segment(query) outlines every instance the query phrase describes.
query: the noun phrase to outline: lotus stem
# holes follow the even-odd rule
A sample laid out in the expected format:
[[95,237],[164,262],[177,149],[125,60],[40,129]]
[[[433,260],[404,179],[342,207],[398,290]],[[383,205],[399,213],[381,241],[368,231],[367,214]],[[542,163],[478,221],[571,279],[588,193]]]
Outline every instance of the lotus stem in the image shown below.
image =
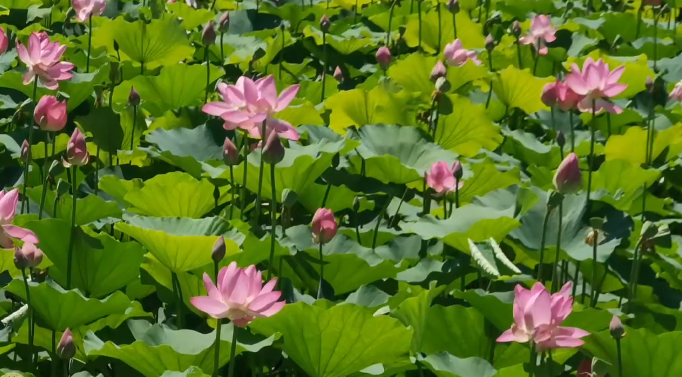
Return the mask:
[[375,250],[378,234],[379,227],[381,223],[381,221],[387,210],[392,198],[388,197],[377,219],[377,222],[375,226],[372,243],[372,250]]
[[537,280],[543,283],[543,272],[544,256],[546,237],[546,232],[549,218],[552,210],[550,206],[547,206],[545,215],[543,220],[541,240],[540,247],[540,257],[538,265],[538,271]]
[[637,17],[636,30],[635,35],[635,39],[638,39],[641,27],[642,19],[642,13],[644,5],[644,3],[643,1],[640,5],[639,9],[638,7]]
[[[31,152],[33,141],[33,129],[35,125],[35,118],[36,117],[32,116],[31,124],[29,128],[29,147],[27,153],[26,161],[24,169],[22,196],[22,203],[21,214],[30,212],[29,209],[28,197],[26,196],[26,192],[28,184],[29,169],[32,159],[32,150]],[[32,100],[35,108],[37,105],[36,99],[37,93],[38,78],[34,76],[34,82]]]
[[176,272],[172,272],[172,281],[174,294],[176,301],[176,314],[177,320],[176,324],[178,329],[183,329],[183,304],[184,306],[182,295],[181,286]]
[[459,208],[460,207],[459,194],[459,179],[455,178],[455,208]]
[[523,69],[522,57],[519,37],[517,37],[517,44],[516,42],[517,50],[517,54],[519,69]]
[[[43,211],[46,198],[48,181],[48,173],[50,157],[49,159],[48,154],[49,133],[46,132],[46,137],[44,151],[45,154],[43,168],[43,185],[38,215],[40,220],[43,216]],[[57,215],[53,214],[53,217]]]
[[[358,5],[358,0],[355,0],[354,14],[353,19],[353,21],[354,25],[357,21],[357,15],[359,10]],[[311,5],[312,7],[312,4]]]
[[590,124],[590,135],[591,133],[590,142],[590,151],[588,163],[588,183],[586,197],[586,203],[588,207],[588,217],[591,213],[590,197],[592,185],[592,174],[594,158],[595,135],[596,129],[595,125],[596,117],[596,102],[594,99],[592,102],[592,120]]
[[597,265],[597,254],[598,242],[599,234],[597,229],[593,229],[594,236],[592,241],[593,260],[591,283],[591,290],[590,299],[592,307],[596,307],[596,302],[594,302],[595,296],[597,290],[596,286],[597,282],[596,283]]
[[442,32],[441,13],[441,6],[440,2],[436,2],[436,6],[438,22],[438,32],[437,47],[437,51],[439,54],[441,47]]
[[577,289],[578,283],[579,274],[580,270],[581,261],[576,261],[576,268],[575,273],[573,279],[572,296],[575,297]]
[[599,281],[593,301],[596,304],[592,307],[595,307],[601,293],[601,288],[606,279],[606,278],[608,274],[608,270],[605,264],[605,269],[604,273]]
[[228,377],[234,377],[235,364],[235,359],[237,340],[237,327],[233,325],[233,333],[231,345],[230,357],[229,362]]
[[232,188],[233,194],[233,195],[230,202],[230,206],[229,219],[231,220],[233,219],[234,201],[234,194],[235,188],[233,166],[231,165],[229,166],[230,176],[230,184]]
[[89,16],[88,21],[88,48],[87,52],[86,69],[86,73],[90,73],[90,60],[92,41],[92,16]]
[[[220,361],[220,348],[221,338],[220,340],[222,324],[222,319],[217,319],[216,333],[215,344],[214,367],[212,377],[219,377]],[[217,274],[216,276],[216,282],[217,280]]]
[[224,34],[222,31],[220,34],[220,44],[221,62],[221,66],[225,65],[224,64],[224,44],[223,42]]
[[536,75],[536,73],[538,65],[540,58],[539,48],[537,48],[535,54],[535,58],[533,70],[533,75]]
[[75,164],[72,168],[72,203],[71,226],[69,241],[68,251],[67,270],[67,274],[66,289],[69,290],[71,289],[71,285],[73,257],[73,249],[75,241],[76,231],[77,195],[77,191],[78,187],[77,182],[77,167]]
[[422,19],[421,8],[421,4],[423,0],[417,0],[418,23],[419,24],[418,29],[418,48],[422,50]]
[[[490,88],[488,94],[485,107],[487,109],[489,106],[491,100],[493,89],[493,81],[491,80],[490,84]],[[493,66],[492,55],[492,51],[488,51],[488,55],[489,59],[488,58],[490,71],[492,74],[494,71]]]
[[454,38],[457,39],[457,34],[456,17],[456,13],[453,12],[452,18],[453,20],[453,26]]
[[390,7],[389,14],[388,28],[387,32],[386,41],[386,46],[390,48],[391,34],[392,19],[393,17],[395,5],[397,0],[393,0]]
[[325,98],[325,87],[327,68],[327,59],[328,61],[327,51],[326,36],[326,32],[323,32],[323,55],[324,59],[323,64],[322,79],[321,100],[321,102],[324,102]]
[[531,344],[530,356],[529,365],[529,371],[528,376],[530,377],[534,377],[535,374],[536,364],[537,357],[535,344],[532,341]]
[[393,224],[398,217],[402,204],[408,191],[408,188],[406,187],[402,196],[401,197],[399,204],[393,216],[389,221],[389,227]]
[[485,20],[488,20],[489,14],[490,4],[490,0],[485,0]]
[[240,203],[240,217],[246,220],[245,213],[245,209],[247,194],[247,179],[248,159],[248,155],[249,151],[248,146],[248,136],[245,131],[243,136],[242,143],[243,162],[244,164],[243,174],[242,191],[242,197]]
[[[280,57],[278,67],[278,79],[282,80],[283,63],[284,59],[285,37],[284,27],[282,24],[280,27],[282,37],[281,46]],[[302,0],[302,8],[305,9],[305,8],[304,4]],[[263,140],[264,142],[265,140],[265,136],[262,136]]]
[[58,361],[59,360],[56,354],[56,331],[52,330],[51,344],[51,348],[52,354],[50,355],[51,359],[51,375],[56,377],[57,373]]
[[356,238],[359,245],[362,246],[361,238],[359,230],[359,219],[357,210],[355,211],[354,212],[354,218],[356,234]]
[[557,236],[555,257],[553,271],[551,289],[552,293],[558,291],[559,283],[559,263],[561,247],[562,218],[563,214],[563,200],[559,203],[558,210],[559,217],[558,222],[558,227]]
[[[99,169],[101,168],[100,163],[101,163],[100,158],[100,149],[101,149],[99,145],[97,145],[96,154],[96,163],[94,164],[95,168],[95,196],[98,196],[99,186]],[[54,153],[53,151],[53,155],[54,157]]]
[[324,276],[324,269],[323,248],[323,243],[319,241],[319,257],[320,263],[319,282],[317,295],[317,299],[321,299],[323,296],[322,292]]
[[620,337],[615,339],[616,343],[617,352],[618,364],[618,372],[619,377],[623,377],[622,355],[621,345],[621,341]]
[[260,163],[259,178],[257,194],[256,201],[256,208],[254,217],[256,225],[258,223],[261,209],[261,205],[262,199],[261,200],[263,178],[264,170],[264,163],[263,152],[265,147],[266,141],[266,121],[264,120],[261,127],[261,150]]
[[26,293],[26,299],[28,307],[28,320],[29,332],[28,337],[29,359],[30,370],[34,371],[34,355],[33,351],[34,339],[34,314],[33,307],[31,301],[28,279],[28,276],[26,272],[26,269],[22,269],[22,275],[24,280],[24,284]]
[[209,45],[205,46],[205,51],[206,71],[206,82],[205,99],[204,103],[205,105],[208,101],[209,94],[210,76],[210,64]]
[[138,111],[138,105],[134,105],[133,108],[133,121],[131,133],[131,142],[130,146],[131,152],[131,156],[134,149],[134,136],[136,127]]
[[268,281],[270,280],[273,273],[274,265],[275,243],[276,233],[276,216],[277,212],[276,208],[277,204],[277,199],[275,177],[275,165],[271,164],[270,167],[271,174],[270,175],[272,193],[271,204],[271,230],[270,237],[271,235],[270,250],[269,260],[268,267]]
[[575,148],[575,136],[573,120],[573,112],[569,110],[569,120],[571,139],[571,152],[574,152]]
[[640,260],[639,251],[641,245],[641,241],[636,244],[633,255],[633,260],[632,267],[630,275],[630,288],[629,297],[628,301],[634,300],[636,297],[636,280],[638,276],[639,260]]
[[[645,168],[649,168],[651,164],[651,158],[653,146],[653,121],[654,115],[653,94],[650,99],[651,102],[649,108],[649,112],[647,122],[647,131],[645,153]],[[645,220],[646,205],[647,191],[647,187],[646,182],[643,184],[642,201],[642,208],[641,219],[643,223]]]

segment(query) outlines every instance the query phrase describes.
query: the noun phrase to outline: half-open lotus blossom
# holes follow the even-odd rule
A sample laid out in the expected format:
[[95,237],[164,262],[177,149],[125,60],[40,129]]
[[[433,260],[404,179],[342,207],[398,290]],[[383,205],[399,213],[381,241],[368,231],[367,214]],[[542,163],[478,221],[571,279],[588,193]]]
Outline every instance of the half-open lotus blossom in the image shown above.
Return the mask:
[[0,27],[0,54],[2,54],[6,52],[8,48],[9,44],[9,38],[6,33],[5,29]]
[[72,63],[59,61],[67,47],[57,42],[50,42],[49,37],[46,33],[33,32],[29,38],[28,48],[17,41],[17,52],[21,61],[27,66],[28,70],[23,76],[23,85],[31,83],[37,77],[46,88],[53,90],[58,88],[58,81],[70,79],[73,75],[69,72],[74,66]]
[[556,40],[555,34],[556,30],[551,24],[551,20],[549,16],[545,15],[536,15],[531,22],[531,28],[528,34],[520,38],[519,40],[521,44],[532,45],[540,55],[545,55],[549,52],[546,43],[550,43]]
[[221,117],[225,121],[224,128],[228,130],[239,128],[248,132],[252,137],[261,138],[261,123],[265,120],[267,129],[276,131],[282,137],[292,140],[298,140],[299,136],[295,128],[287,122],[271,116],[285,109],[296,96],[300,85],[293,85],[283,90],[278,97],[274,78],[270,75],[254,82],[250,78],[243,76],[238,79],[235,85],[228,85],[224,83],[219,83],[217,87],[223,101],[212,102],[203,106],[202,111],[208,114]]
[[451,167],[445,162],[438,162],[433,164],[430,169],[430,173],[426,173],[425,175],[427,183],[437,194],[446,194],[462,187],[463,183],[462,181],[456,182],[455,173],[458,169],[461,169],[461,165],[456,161]]
[[477,57],[476,52],[463,48],[462,43],[459,39],[455,39],[455,41],[451,43],[446,45],[443,52],[447,63],[452,66],[460,66],[465,64],[469,59],[477,65],[481,65],[481,61]]
[[43,256],[42,250],[37,247],[34,243],[28,242],[24,242],[22,247],[15,246],[14,261],[15,266],[19,269],[34,268],[38,266],[42,262]]
[[16,212],[19,195],[18,189],[14,189],[8,192],[0,191],[0,247],[5,248],[9,248],[14,245],[12,238],[18,239],[25,242],[36,244],[39,242],[37,236],[31,231],[17,226],[11,225]]
[[274,279],[263,285],[261,273],[252,265],[245,269],[238,268],[236,262],[232,262],[229,266],[222,268],[218,274],[217,285],[214,285],[210,277],[205,273],[203,279],[208,296],[191,297],[190,302],[199,310],[216,319],[228,318],[237,326],[242,327],[247,325],[257,317],[269,317],[279,312],[285,305],[285,301],[278,301],[282,293],[273,290],[278,280]]
[[574,109],[583,98],[583,97],[574,92],[566,83],[562,83],[558,78],[555,82],[545,84],[541,98],[544,104],[548,106],[558,106],[563,111],[568,111]]
[[553,181],[556,190],[563,194],[574,193],[579,190],[582,184],[582,174],[579,167],[579,162],[575,153],[569,153],[564,159],[559,166],[554,176]]
[[316,243],[326,243],[332,240],[337,233],[338,229],[338,224],[331,210],[324,208],[319,208],[314,215],[312,221],[312,225],[313,241]]
[[55,96],[47,95],[41,98],[34,111],[34,118],[36,122],[42,130],[55,132],[63,129],[66,124],[67,118],[67,107],[66,102],[59,101]]
[[85,139],[83,135],[77,127],[73,133],[67,145],[65,166],[82,166],[87,164],[89,159],[89,154],[87,150],[87,145]]
[[88,20],[91,16],[101,16],[104,12],[106,8],[106,0],[72,0],[72,5],[76,13],[76,18],[78,22],[84,22]]
[[676,83],[672,91],[669,95],[669,99],[679,101],[677,102],[682,102],[682,81],[681,81],[677,83]]
[[570,295],[572,282],[566,283],[559,292],[551,295],[543,284],[538,282],[529,291],[518,284],[515,288],[515,296],[513,308],[514,324],[497,339],[498,342],[517,342],[522,343],[531,342],[535,343],[539,351],[557,348],[571,348],[580,346],[584,343],[580,338],[587,336],[589,332],[576,328],[559,326],[568,316],[572,311],[573,299]]
[[582,72],[577,64],[573,63],[571,69],[571,73],[566,76],[566,84],[577,94],[584,97],[578,103],[578,109],[583,112],[592,112],[594,107],[595,114],[605,110],[611,113],[620,114],[623,110],[611,102],[609,99],[621,93],[627,88],[627,84],[619,84],[618,81],[621,77],[625,69],[624,65],[610,71],[608,64],[601,59],[595,62],[591,57],[588,57],[583,64]]

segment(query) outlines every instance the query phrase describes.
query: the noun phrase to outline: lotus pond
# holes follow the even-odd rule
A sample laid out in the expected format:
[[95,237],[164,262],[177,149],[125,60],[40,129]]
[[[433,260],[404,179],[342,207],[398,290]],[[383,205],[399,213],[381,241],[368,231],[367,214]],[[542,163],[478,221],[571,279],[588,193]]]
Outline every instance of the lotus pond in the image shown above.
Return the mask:
[[279,0],[0,0],[0,376],[202,377],[207,376],[418,377],[681,377],[682,332],[682,41],[681,2],[674,0]]

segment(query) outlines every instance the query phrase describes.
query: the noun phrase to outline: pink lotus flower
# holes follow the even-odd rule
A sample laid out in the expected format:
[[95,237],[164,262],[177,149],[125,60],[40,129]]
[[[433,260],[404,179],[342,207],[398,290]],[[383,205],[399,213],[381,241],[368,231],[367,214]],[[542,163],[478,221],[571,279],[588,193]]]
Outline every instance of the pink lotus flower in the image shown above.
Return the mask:
[[9,43],[9,39],[4,29],[5,28],[0,28],[0,54],[4,54],[7,51]]
[[555,34],[556,30],[551,24],[550,16],[544,15],[536,15],[531,22],[531,29],[528,35],[524,36],[519,39],[520,43],[526,45],[531,44],[540,55],[547,55],[548,49],[545,43],[550,43],[556,40]]
[[497,339],[497,342],[515,342],[524,343],[529,341],[535,343],[539,351],[557,348],[571,348],[581,346],[584,342],[579,339],[590,334],[586,331],[576,328],[559,326],[568,316],[572,311],[573,299],[570,295],[572,283],[568,282],[562,287],[561,291],[550,296],[543,284],[538,282],[529,291],[518,284],[515,288],[515,296],[513,310],[515,323]]
[[541,98],[544,104],[551,107],[556,105],[563,111],[568,111],[574,109],[583,98],[584,97],[577,94],[566,84],[557,79],[556,82],[545,84]]
[[446,162],[438,162],[433,164],[430,169],[430,173],[426,173],[425,175],[427,183],[438,195],[445,194],[449,192],[453,192],[463,186],[463,181],[457,182],[455,176],[455,172],[459,169],[461,169],[461,165],[456,161],[450,168]]
[[625,66],[621,66],[610,72],[609,65],[601,59],[595,62],[590,56],[584,61],[582,73],[577,64],[573,63],[570,74],[566,76],[566,84],[577,94],[583,96],[582,100],[578,104],[578,109],[583,112],[589,112],[593,111],[593,104],[595,113],[599,113],[603,110],[617,114],[621,113],[622,109],[610,102],[609,99],[621,93],[627,88],[627,84],[619,84],[618,81],[625,70]]
[[446,45],[443,52],[447,63],[452,66],[463,66],[469,59],[477,65],[481,64],[480,59],[479,61],[475,52],[470,50],[464,49],[460,40],[455,38],[455,41],[451,43]]
[[274,279],[263,286],[261,272],[252,265],[245,269],[238,268],[236,262],[232,262],[229,266],[221,269],[217,278],[217,285],[213,284],[210,277],[205,273],[203,279],[208,296],[193,297],[189,300],[197,309],[216,319],[228,318],[237,326],[242,327],[247,325],[257,317],[269,317],[279,312],[286,303],[282,301],[276,301],[281,297],[281,292],[273,290],[278,280]]
[[87,150],[87,145],[85,139],[83,135],[77,127],[73,133],[67,145],[66,156],[66,160],[63,164],[67,167],[74,166],[82,166],[87,164],[89,159],[89,154]]
[[243,76],[238,79],[235,85],[228,85],[224,83],[218,84],[218,90],[223,100],[209,103],[203,106],[202,111],[210,115],[219,116],[225,121],[224,128],[228,130],[239,128],[248,132],[252,137],[261,138],[261,122],[266,121],[266,129],[275,131],[283,137],[292,140],[298,140],[299,136],[295,128],[287,122],[279,119],[273,118],[272,115],[285,109],[296,96],[300,85],[289,86],[278,95],[273,76],[269,75],[254,82],[250,78]]
[[6,193],[4,191],[0,191],[0,247],[5,248],[11,248],[14,244],[12,238],[18,239],[22,241],[37,244],[39,241],[37,237],[32,231],[12,225],[11,224],[15,215],[19,196],[19,192],[18,189],[14,189]]
[[70,79],[73,75],[69,72],[75,66],[71,63],[59,61],[67,47],[57,42],[50,42],[49,37],[45,32],[34,32],[29,36],[28,50],[24,45],[17,41],[17,50],[20,60],[26,64],[28,70],[23,76],[23,85],[31,83],[37,77],[46,88],[53,90],[58,88],[57,81]]
[[556,190],[562,194],[573,193],[579,190],[582,184],[582,177],[577,156],[573,153],[569,153],[564,159],[559,166],[554,176],[553,181]]
[[25,242],[21,248],[15,246],[14,263],[17,268],[21,270],[28,268],[34,268],[38,266],[42,261],[43,257],[43,253],[41,249],[37,248],[34,243],[29,242]]
[[679,101],[677,102],[682,102],[682,81],[681,81],[677,83],[676,83],[672,91],[669,95],[669,99]]
[[42,130],[56,132],[54,131],[59,131],[64,128],[67,120],[67,107],[66,102],[58,101],[56,97],[50,95],[46,95],[41,98],[34,111],[34,118],[36,122]]
[[76,13],[76,18],[78,22],[84,22],[88,20],[91,16],[96,15],[102,15],[106,8],[106,0],[72,0],[72,5]]
[[312,225],[313,241],[316,243],[327,243],[333,239],[337,233],[338,229],[338,224],[332,211],[325,208],[319,208],[314,215],[312,221]]
[[390,50],[385,46],[381,46],[377,51],[375,55],[376,60],[379,65],[382,69],[387,69],[392,59],[392,56]]

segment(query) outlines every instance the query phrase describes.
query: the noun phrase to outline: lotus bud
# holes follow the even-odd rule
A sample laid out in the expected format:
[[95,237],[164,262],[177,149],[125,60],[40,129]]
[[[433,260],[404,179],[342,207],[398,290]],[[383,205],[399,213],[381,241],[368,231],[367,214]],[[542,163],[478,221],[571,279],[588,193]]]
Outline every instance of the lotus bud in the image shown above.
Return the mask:
[[73,133],[67,145],[66,158],[69,165],[78,166],[82,166],[87,164],[89,159],[89,154],[87,150],[87,145],[85,139],[83,135],[77,127]]
[[360,197],[356,196],[353,201],[352,206],[352,208],[354,212],[358,212],[360,208],[360,205],[359,198]]
[[67,120],[67,109],[66,102],[60,102],[55,96],[47,95],[41,98],[34,111],[34,118],[41,130],[54,132],[62,130],[66,124]]
[[570,153],[562,162],[559,166],[555,174],[553,181],[556,190],[562,194],[575,193],[580,189],[582,182],[582,177],[577,156],[573,153]]
[[202,34],[202,41],[205,47],[215,43],[216,38],[216,34],[213,21],[208,21],[204,27]]
[[323,33],[327,33],[331,25],[331,23],[329,19],[326,14],[324,15],[323,15],[320,21],[320,29]]
[[613,338],[617,340],[621,339],[626,335],[626,331],[621,321],[618,317],[619,316],[614,315],[610,323],[609,328],[610,333]]
[[226,136],[223,148],[223,159],[226,165],[230,166],[239,165],[239,152],[237,148],[230,138]]
[[454,14],[458,13],[460,10],[459,4],[458,0],[449,0],[447,5],[449,10]]
[[342,70],[337,66],[334,71],[333,76],[338,82],[343,82],[344,80],[344,78]]
[[561,148],[563,149],[566,140],[564,135],[563,132],[559,131],[558,132],[556,138],[557,145]]
[[67,328],[63,334],[57,347],[56,352],[58,356],[64,360],[70,360],[75,356],[76,352],[76,347],[70,329]]
[[22,161],[26,162],[28,158],[28,154],[30,147],[30,146],[27,140],[24,140],[22,143],[20,153],[20,157],[22,160]]
[[119,46],[118,42],[114,39],[113,46],[114,49],[117,53],[119,50]]
[[648,76],[645,85],[646,89],[649,93],[653,93],[654,89],[654,82],[650,76]]
[[5,28],[0,28],[0,54],[4,54],[7,50],[9,45],[9,38],[6,33],[4,29]]
[[338,229],[338,225],[333,213],[331,210],[324,208],[320,208],[315,213],[312,220],[312,225],[313,241],[316,243],[320,243],[325,244],[332,240],[336,234]]
[[219,19],[218,28],[221,33],[225,33],[228,32],[230,23],[230,17],[229,12],[225,12]]
[[436,82],[439,78],[447,76],[446,75],[446,68],[444,64],[439,60],[433,68],[430,75],[430,78],[432,82]]
[[557,82],[551,82],[544,85],[543,90],[541,96],[541,100],[546,106],[551,107],[555,106],[558,100],[559,100],[557,90],[557,86],[562,84],[557,79]]
[[20,248],[15,246],[14,263],[16,268],[22,270],[28,268],[34,268],[38,266],[42,262],[43,256],[43,252],[32,243],[28,242],[24,242],[24,245]]
[[281,200],[282,202],[284,207],[290,208],[294,206],[298,199],[298,196],[296,192],[292,190],[288,189],[284,189],[282,193]]
[[511,30],[513,35],[518,38],[521,35],[522,31],[520,23],[517,19],[512,25],[512,29]]
[[135,88],[131,86],[131,89],[129,94],[128,103],[129,106],[137,106],[140,104],[141,100],[139,93],[135,90]]
[[382,69],[387,69],[390,63],[392,58],[390,50],[387,47],[383,46],[377,50],[376,55],[376,60]]
[[213,246],[212,255],[212,260],[216,263],[218,263],[225,257],[226,253],[226,246],[225,241],[223,236],[220,236]]
[[491,34],[488,34],[485,40],[485,47],[488,52],[492,51],[493,50],[495,46],[495,42]]
[[285,148],[282,144],[278,134],[276,131],[272,131],[268,136],[263,149],[262,157],[264,161],[272,165],[275,165],[283,160],[285,152]]
[[462,165],[459,161],[455,161],[453,164],[452,168],[453,174],[456,180],[459,181],[462,179],[463,175],[463,170]]

